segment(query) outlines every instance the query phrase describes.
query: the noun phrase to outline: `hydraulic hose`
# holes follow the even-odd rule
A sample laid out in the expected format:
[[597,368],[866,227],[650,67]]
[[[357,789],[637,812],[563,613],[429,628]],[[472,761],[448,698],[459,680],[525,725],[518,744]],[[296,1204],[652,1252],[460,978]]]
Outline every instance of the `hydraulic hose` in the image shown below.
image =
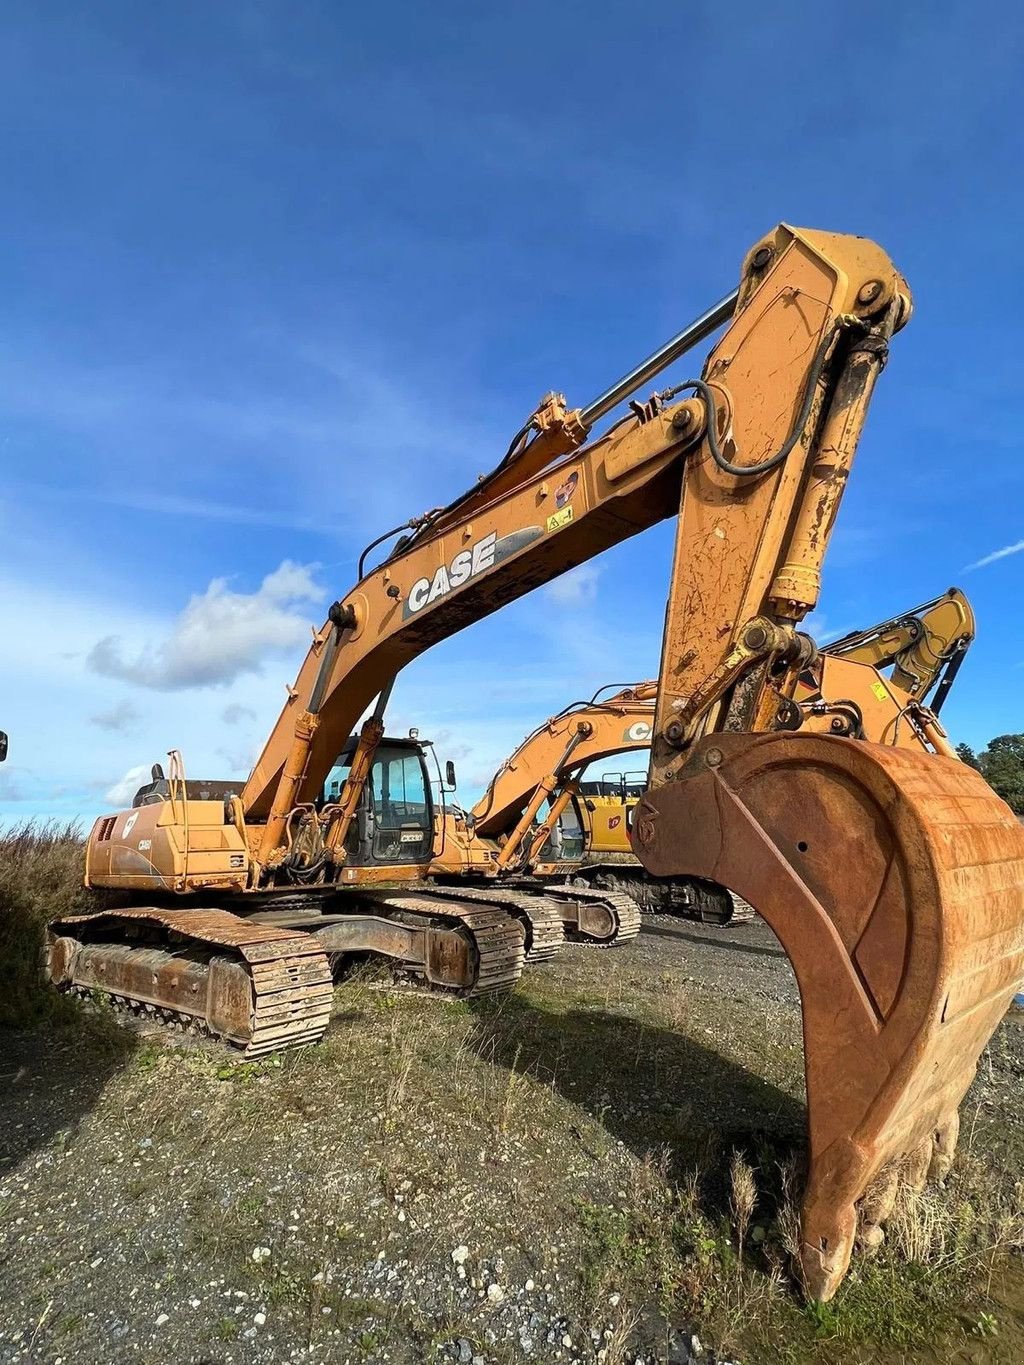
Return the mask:
[[828,353],[844,323],[837,320],[820,343],[809,370],[799,411],[789,435],[781,448],[763,461],[752,465],[738,465],[729,460],[721,449],[717,428],[717,413],[713,391],[703,379],[686,380],[659,395],[660,399],[667,400],[687,390],[693,390],[706,406],[706,432],[709,449],[718,468],[728,474],[740,477],[753,477],[762,475],[781,465],[792,451],[803,434],[813,402],[816,388],[822,373]]

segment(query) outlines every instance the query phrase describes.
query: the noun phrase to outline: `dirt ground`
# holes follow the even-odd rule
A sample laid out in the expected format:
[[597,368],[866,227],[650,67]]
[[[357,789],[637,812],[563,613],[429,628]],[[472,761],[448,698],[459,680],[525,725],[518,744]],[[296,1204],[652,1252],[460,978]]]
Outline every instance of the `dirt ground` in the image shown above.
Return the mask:
[[[257,1064],[234,1064],[221,1051],[127,1031],[98,1011],[58,1025],[0,1032],[0,1362],[459,1362],[464,1365],[540,1362],[815,1362],[1008,1361],[1024,1359],[1024,1277],[1020,1268],[1024,1042],[1018,1017],[1009,1016],[994,1039],[963,1109],[963,1153],[948,1188],[905,1210],[880,1257],[858,1265],[833,1307],[804,1309],[788,1276],[785,1247],[804,1124],[799,999],[783,949],[760,921],[724,931],[657,917],[633,944],[607,953],[570,945],[559,959],[528,971],[517,991],[499,1003],[442,1002],[359,974],[337,988],[335,1017],[324,1045]],[[757,1200],[744,1229],[736,1218],[736,1170],[752,1172]]]

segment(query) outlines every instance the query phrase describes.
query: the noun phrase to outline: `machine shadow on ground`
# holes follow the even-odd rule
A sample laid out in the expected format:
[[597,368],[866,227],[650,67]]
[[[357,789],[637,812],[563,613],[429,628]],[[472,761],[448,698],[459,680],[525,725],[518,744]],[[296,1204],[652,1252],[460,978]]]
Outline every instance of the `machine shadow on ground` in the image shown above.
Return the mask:
[[732,1150],[742,1150],[767,1177],[764,1192],[769,1205],[781,1197],[781,1162],[802,1158],[805,1147],[805,1109],[799,1100],[685,1033],[596,1007],[572,1007],[565,1011],[533,1003],[519,992],[498,1001],[477,1000],[473,1007],[481,1025],[473,1043],[481,1058],[547,1084],[594,1116],[612,1138],[621,1141],[641,1159],[651,1153],[667,1156],[667,1174],[678,1183],[697,1174],[706,1211],[715,1217],[728,1209],[727,1173]]
[[55,1027],[50,1021],[27,1029],[0,1028],[0,1179],[31,1153],[43,1150],[55,1143],[65,1147],[99,1099],[107,1084],[121,1071],[139,1044],[132,1032],[82,1012],[80,1024],[65,1020]]
[[[716,940],[715,947],[749,956],[759,956],[788,959],[788,956],[776,937],[772,933],[772,946],[743,941],[734,941],[726,936],[727,931],[723,931],[720,937]],[[693,933],[689,933],[674,924],[662,925],[646,922],[643,930],[644,934],[653,937],[687,942],[705,949],[709,946],[707,938]]]

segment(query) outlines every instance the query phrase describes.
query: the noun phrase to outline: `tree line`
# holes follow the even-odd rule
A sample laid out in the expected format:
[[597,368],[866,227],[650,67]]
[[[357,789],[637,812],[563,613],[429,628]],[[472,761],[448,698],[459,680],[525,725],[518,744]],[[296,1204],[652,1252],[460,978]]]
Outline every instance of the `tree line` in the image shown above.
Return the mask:
[[956,745],[956,751],[961,760],[978,770],[995,791],[1011,808],[1017,815],[1024,815],[1024,734],[1009,734],[993,738],[983,752],[977,754],[966,744]]

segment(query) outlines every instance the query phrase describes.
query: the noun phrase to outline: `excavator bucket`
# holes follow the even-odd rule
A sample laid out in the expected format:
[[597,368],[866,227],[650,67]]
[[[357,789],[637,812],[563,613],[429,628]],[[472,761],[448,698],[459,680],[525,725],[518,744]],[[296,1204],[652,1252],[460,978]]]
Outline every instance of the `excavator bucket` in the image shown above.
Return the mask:
[[810,1162],[802,1209],[801,1272],[807,1294],[818,1301],[831,1298],[847,1271],[854,1246],[877,1247],[901,1177],[917,1183],[946,1174],[958,1132],[958,1107],[974,1076],[978,1059],[1024,977],[1024,828],[974,769],[949,759],[830,736],[775,733],[758,735],[720,734],[702,739],[676,779],[642,797],[634,825],[634,850],[649,871],[658,875],[698,875],[720,882],[750,901],[775,932],[793,965],[802,1001]]

